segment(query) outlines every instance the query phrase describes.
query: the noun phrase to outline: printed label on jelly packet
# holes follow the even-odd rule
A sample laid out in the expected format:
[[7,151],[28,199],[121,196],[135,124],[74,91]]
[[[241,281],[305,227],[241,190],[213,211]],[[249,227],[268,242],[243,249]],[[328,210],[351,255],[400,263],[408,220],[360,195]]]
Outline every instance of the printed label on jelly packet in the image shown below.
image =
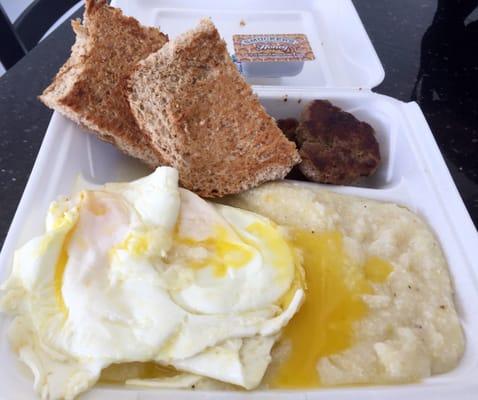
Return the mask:
[[238,61],[243,62],[273,62],[313,60],[315,57],[306,35],[302,34],[238,34],[233,36],[235,55]]

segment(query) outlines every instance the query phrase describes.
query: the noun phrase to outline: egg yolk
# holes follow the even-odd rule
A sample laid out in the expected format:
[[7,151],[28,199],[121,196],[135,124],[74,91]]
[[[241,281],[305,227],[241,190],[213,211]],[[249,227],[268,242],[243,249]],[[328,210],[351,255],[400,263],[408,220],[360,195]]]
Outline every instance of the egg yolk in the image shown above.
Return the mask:
[[241,235],[241,239],[261,252],[261,250],[267,249],[267,251],[262,251],[263,260],[264,264],[270,265],[278,270],[278,279],[288,279],[290,276],[290,266],[294,264],[294,253],[290,246],[281,234],[275,225],[258,222],[254,222],[247,227],[246,231],[254,236],[257,242]]
[[67,234],[64,239],[55,267],[54,272],[54,285],[55,297],[60,308],[65,315],[69,313],[64,300],[62,293],[63,282],[63,278],[65,270],[68,260],[68,250],[71,239],[74,231],[74,226]]
[[235,231],[240,240],[234,239],[223,226],[215,226],[214,235],[203,240],[196,240],[191,238],[176,236],[175,243],[186,247],[190,250],[201,249],[206,250],[208,256],[202,257],[188,257],[187,264],[190,268],[201,269],[207,267],[212,267],[215,276],[222,277],[226,275],[228,268],[240,268],[245,266],[252,260],[257,250],[262,256],[265,264],[274,266],[279,271],[278,279],[282,278],[287,279],[290,273],[289,267],[294,264],[294,253],[290,246],[274,224],[268,224],[261,222],[254,222],[245,229],[253,238],[242,233],[238,230]]
[[141,256],[145,254],[148,250],[152,239],[148,233],[129,233],[123,241],[117,245],[110,251],[110,256],[117,249],[126,250],[130,254],[137,256]]
[[384,282],[392,270],[390,263],[373,256],[362,266],[350,259],[346,254],[340,232],[315,233],[297,230],[293,232],[292,239],[294,246],[302,251],[307,287],[305,301],[298,313],[285,328],[280,343],[287,343],[290,347],[290,351],[274,373],[270,375],[266,383],[272,388],[308,388],[320,386],[320,378],[317,371],[317,364],[320,358],[343,351],[352,345],[353,337],[353,324],[363,318],[367,312],[367,307],[360,296],[374,292],[369,282]]
[[389,263],[384,260],[374,256],[368,259],[363,267],[366,278],[371,281],[375,283],[382,283],[386,280],[393,269]]
[[207,256],[199,258],[191,258],[186,261],[189,268],[200,269],[207,267],[213,267],[214,275],[218,277],[222,277],[226,275],[228,268],[239,268],[250,262],[254,258],[254,253],[251,247],[233,239],[224,227],[216,226],[214,235],[203,240],[197,240],[186,237],[175,237],[175,243],[185,246],[189,249],[196,249],[201,248],[207,251]]

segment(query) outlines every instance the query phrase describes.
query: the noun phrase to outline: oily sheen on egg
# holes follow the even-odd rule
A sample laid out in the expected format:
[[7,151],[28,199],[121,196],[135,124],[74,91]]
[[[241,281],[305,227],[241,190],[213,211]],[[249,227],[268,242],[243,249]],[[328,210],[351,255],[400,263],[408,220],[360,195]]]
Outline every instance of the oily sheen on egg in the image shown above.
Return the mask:
[[[304,293],[298,277],[302,274],[300,263],[284,232],[268,219],[247,211],[209,203],[190,192],[178,188],[178,176],[174,169],[162,167],[149,176],[130,183],[109,184],[95,190],[85,190],[70,198],[62,198],[52,204],[48,213],[45,234],[32,240],[16,252],[12,273],[2,287],[2,309],[14,316],[9,333],[13,349],[34,374],[34,388],[44,399],[72,398],[93,385],[105,368],[112,364],[150,362],[174,367],[185,375],[164,378],[164,387],[174,381],[180,386],[203,376],[251,389],[259,384],[270,361],[270,351],[280,331],[299,309]],[[153,382],[161,387],[161,379]]]

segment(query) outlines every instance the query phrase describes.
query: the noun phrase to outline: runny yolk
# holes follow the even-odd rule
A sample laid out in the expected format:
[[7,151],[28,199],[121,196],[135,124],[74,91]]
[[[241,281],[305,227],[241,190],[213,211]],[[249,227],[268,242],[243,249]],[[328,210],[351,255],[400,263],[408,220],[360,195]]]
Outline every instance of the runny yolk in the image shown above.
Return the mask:
[[244,242],[252,246],[262,254],[264,265],[269,265],[274,267],[278,272],[277,276],[278,280],[283,279],[289,279],[294,267],[294,254],[293,250],[280,232],[275,224],[269,223],[255,222],[246,227],[247,232],[254,236],[254,241],[239,233]]
[[375,283],[382,283],[386,280],[393,269],[391,265],[386,261],[377,257],[373,256],[368,259],[363,267],[366,278],[371,281]]
[[298,313],[285,328],[280,342],[290,345],[290,351],[274,373],[269,376],[266,383],[272,388],[308,388],[320,386],[320,378],[316,368],[319,359],[345,350],[353,344],[353,324],[363,318],[367,312],[367,307],[360,296],[374,292],[369,282],[384,282],[392,270],[390,264],[376,257],[370,258],[363,266],[353,262],[345,252],[341,234],[337,232],[314,233],[298,230],[293,233],[292,243],[302,252],[307,286],[305,301]]
[[57,261],[54,271],[54,285],[55,297],[60,308],[65,315],[68,315],[68,310],[64,301],[62,293],[63,282],[63,278],[65,270],[68,260],[68,248],[74,231],[74,227],[72,227],[65,237],[63,241],[62,245]]
[[239,231],[235,231],[239,237],[238,239],[233,238],[224,227],[218,226],[215,229],[214,235],[203,240],[198,241],[191,238],[176,237],[176,243],[186,246],[191,249],[200,247],[207,251],[207,257],[191,259],[186,260],[189,267],[196,268],[212,267],[214,271],[214,275],[218,277],[222,277],[226,275],[228,268],[240,268],[246,266],[253,258],[256,250],[262,255],[264,264],[274,266],[278,271],[277,279],[288,279],[293,270],[294,260],[294,255],[293,251],[285,239],[274,224],[269,224],[261,222],[254,222],[245,229],[253,238],[247,236]]
[[191,238],[183,237],[176,237],[175,242],[190,249],[201,248],[207,250],[207,256],[202,258],[193,258],[187,260],[187,265],[192,268],[199,269],[212,266],[215,276],[222,277],[226,275],[228,268],[238,268],[242,267],[251,261],[254,256],[253,249],[249,246],[233,239],[224,227],[217,227],[213,236],[199,241]]
[[125,250],[129,253],[135,256],[140,256],[144,254],[148,251],[152,239],[150,236],[149,232],[142,232],[140,233],[136,232],[134,233],[129,233],[123,241],[111,249],[113,250],[118,249]]

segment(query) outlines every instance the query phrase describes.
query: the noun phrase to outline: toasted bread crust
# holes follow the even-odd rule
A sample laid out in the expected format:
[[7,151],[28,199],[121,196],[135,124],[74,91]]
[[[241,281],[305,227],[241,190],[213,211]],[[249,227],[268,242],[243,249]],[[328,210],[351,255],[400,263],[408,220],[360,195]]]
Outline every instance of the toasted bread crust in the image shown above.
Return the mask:
[[159,153],[151,145],[148,137],[141,132],[130,110],[125,93],[127,78],[135,64],[146,56],[162,47],[167,41],[167,36],[155,28],[142,27],[135,18],[123,16],[121,10],[108,6],[105,0],[87,0],[83,24],[78,21],[73,21],[72,26],[77,36],[70,58],[60,70],[52,83],[39,98],[47,105],[82,125],[95,132],[100,139],[114,144],[123,151],[153,166],[162,165],[164,161]]
[[283,178],[300,159],[294,143],[287,140],[271,117],[267,114],[248,84],[243,80],[229,56],[225,43],[210,20],[202,20],[197,28],[182,35],[139,63],[131,77],[128,90],[131,109],[139,125],[150,137],[153,144],[167,162],[179,170],[181,185],[205,197],[218,197],[248,189],[265,181]]

